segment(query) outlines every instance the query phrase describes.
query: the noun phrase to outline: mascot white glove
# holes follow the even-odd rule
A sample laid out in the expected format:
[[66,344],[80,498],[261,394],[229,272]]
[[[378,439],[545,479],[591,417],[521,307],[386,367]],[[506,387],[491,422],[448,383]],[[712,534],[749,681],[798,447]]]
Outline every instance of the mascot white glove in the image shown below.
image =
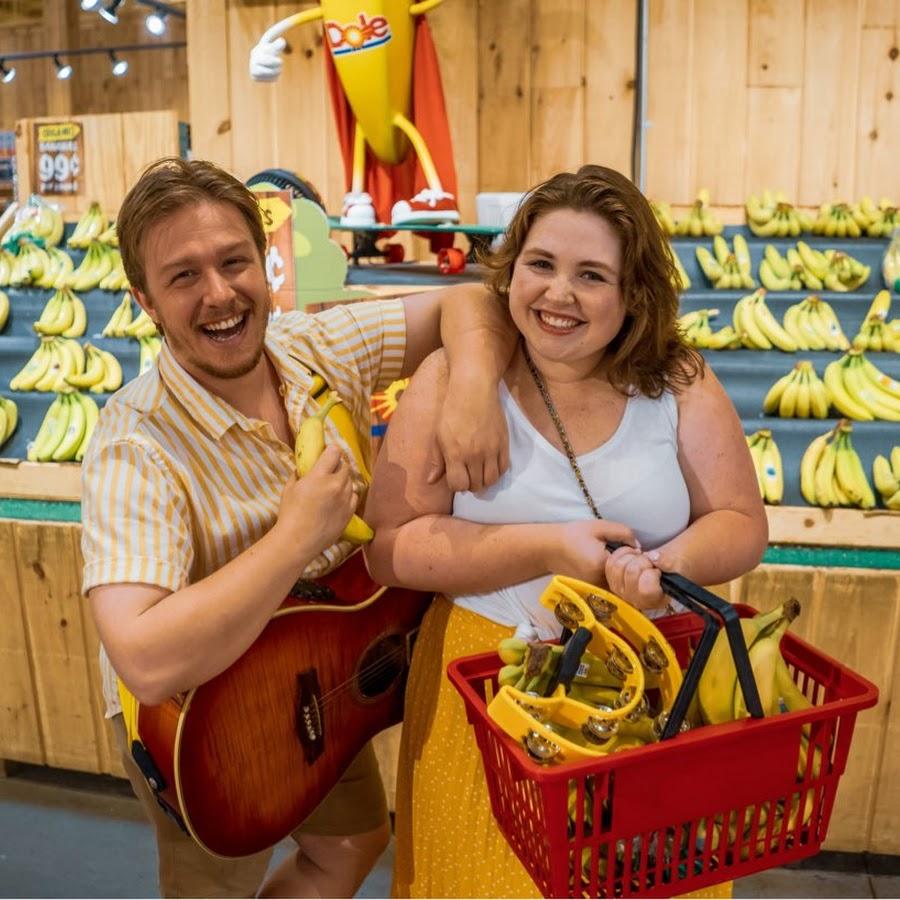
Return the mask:
[[283,64],[282,53],[286,46],[286,40],[282,37],[278,37],[273,40],[269,40],[264,36],[256,46],[251,50],[249,64],[249,72],[252,79],[256,81],[264,81],[269,82],[277,80],[280,75]]

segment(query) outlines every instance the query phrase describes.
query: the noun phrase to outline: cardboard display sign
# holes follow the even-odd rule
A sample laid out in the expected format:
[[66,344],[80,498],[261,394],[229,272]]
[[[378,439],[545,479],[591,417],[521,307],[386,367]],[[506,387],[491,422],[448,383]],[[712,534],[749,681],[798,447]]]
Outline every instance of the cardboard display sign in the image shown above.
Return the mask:
[[290,191],[261,191],[257,193],[267,244],[265,263],[267,279],[272,293],[273,310],[289,311],[295,309],[295,274],[292,229],[292,197]]
[[33,165],[32,182],[36,187],[36,193],[43,195],[71,195],[83,192],[84,150],[83,132],[80,123],[72,121],[49,123],[35,123],[33,127]]

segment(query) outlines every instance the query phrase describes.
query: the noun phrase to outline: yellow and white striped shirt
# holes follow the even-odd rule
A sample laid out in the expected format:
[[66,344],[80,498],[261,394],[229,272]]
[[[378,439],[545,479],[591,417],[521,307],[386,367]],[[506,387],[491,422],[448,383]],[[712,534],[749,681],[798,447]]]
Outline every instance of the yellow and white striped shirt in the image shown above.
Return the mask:
[[[82,466],[82,548],[84,560],[83,590],[112,583],[148,583],[174,591],[207,577],[255,543],[275,524],[282,491],[294,468],[292,448],[282,442],[268,423],[248,418],[204,388],[179,365],[164,342],[157,366],[120,389],[104,406]],[[370,395],[400,377],[406,345],[405,314],[400,300],[339,305],[313,315],[292,311],[273,321],[266,332],[265,350],[281,378],[290,427],[295,434],[302,420],[319,408],[310,395],[311,369],[339,394],[353,418],[370,468]],[[341,541],[313,560],[304,575],[312,578],[331,570],[348,556],[353,546]],[[100,662],[108,717],[120,711],[114,675],[103,649]],[[326,419],[327,441],[343,447],[349,460],[354,458],[332,422]],[[366,486],[354,467],[362,497]]]

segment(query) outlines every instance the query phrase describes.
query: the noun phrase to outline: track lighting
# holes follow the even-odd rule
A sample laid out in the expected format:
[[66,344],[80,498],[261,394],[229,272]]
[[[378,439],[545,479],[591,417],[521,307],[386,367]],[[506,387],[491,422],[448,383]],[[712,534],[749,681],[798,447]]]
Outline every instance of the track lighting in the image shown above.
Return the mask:
[[16,67],[7,67],[4,60],[0,60],[0,75],[2,75],[2,81],[4,84],[12,82],[16,76]]
[[81,0],[81,10],[88,12],[93,11],[99,6],[100,0]]
[[161,36],[166,32],[167,24],[167,14],[156,11],[146,16],[145,25],[148,32],[155,36]]
[[114,51],[110,51],[109,53],[112,69],[112,74],[117,77],[123,76],[127,73],[129,66],[128,60],[118,58],[118,57]]
[[117,24],[119,20],[118,17],[118,10],[124,0],[110,0],[107,4],[99,9],[99,15],[112,24]]
[[69,64],[64,64],[62,63],[58,54],[54,54],[53,59],[57,70],[56,77],[60,80],[66,80],[70,78],[74,68]]

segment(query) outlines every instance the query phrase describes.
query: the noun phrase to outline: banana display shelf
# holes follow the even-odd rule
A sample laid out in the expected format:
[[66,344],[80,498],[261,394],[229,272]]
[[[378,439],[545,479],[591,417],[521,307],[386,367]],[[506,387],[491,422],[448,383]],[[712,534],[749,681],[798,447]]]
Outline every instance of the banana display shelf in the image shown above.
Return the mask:
[[[790,371],[798,360],[810,360],[821,378],[826,364],[843,356],[843,352],[817,351],[739,350],[703,350],[703,354],[734,403],[747,436],[762,428],[769,428],[782,456],[784,473],[784,506],[806,506],[800,491],[800,460],[808,445],[817,437],[835,427],[838,417],[823,419],[787,419],[763,414],[763,400],[772,384]],[[766,292],[766,303],[780,323],[787,308],[815,292],[832,306],[849,340],[858,332],[874,295],[882,289],[881,262],[889,241],[882,239],[840,239],[804,234],[796,238],[758,238],[743,225],[724,228],[724,235],[730,242],[736,233],[744,234],[750,251],[753,277],[759,285],[758,270],[767,243],[773,244],[781,254],[801,240],[822,251],[831,248],[846,252],[871,268],[867,282],[854,292],[809,291]],[[671,242],[693,285],[681,297],[681,313],[707,308],[717,308],[720,314],[710,323],[715,330],[733,322],[732,316],[735,303],[751,290],[721,290],[710,287],[696,260],[696,248],[701,245],[712,251],[712,237],[688,238],[678,237]],[[884,421],[853,422],[852,440],[871,483],[872,461],[877,454],[888,455],[892,447],[900,442],[900,423]],[[873,364],[896,380],[900,380],[900,354],[888,352],[866,352]],[[900,297],[893,295],[892,315],[900,315]]]
[[[35,436],[50,405],[56,397],[55,392],[13,391],[9,389],[10,380],[24,366],[39,344],[40,338],[31,327],[54,292],[50,289],[2,287],[10,301],[9,318],[0,335],[0,395],[11,399],[18,405],[19,421],[15,432],[9,441],[0,448],[0,459],[25,459],[28,444]],[[89,342],[112,353],[119,360],[123,373],[123,383],[135,377],[139,369],[140,351],[138,341],[130,338],[106,338],[99,335],[121,300],[124,292],[93,289],[78,294],[86,306],[87,322],[85,334],[77,340],[82,344]],[[65,247],[63,242],[63,247],[72,257],[77,268],[86,252]],[[90,393],[92,397],[101,408],[110,395]]]

